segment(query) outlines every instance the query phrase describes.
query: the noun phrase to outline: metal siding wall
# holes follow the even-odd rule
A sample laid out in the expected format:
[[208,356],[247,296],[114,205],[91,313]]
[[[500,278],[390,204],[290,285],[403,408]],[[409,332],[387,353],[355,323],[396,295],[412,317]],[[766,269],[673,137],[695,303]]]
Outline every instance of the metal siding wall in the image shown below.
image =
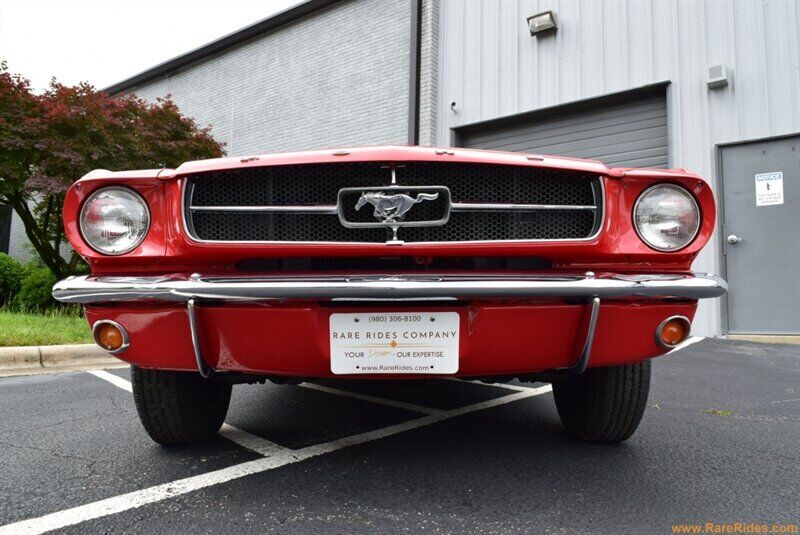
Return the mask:
[[460,135],[460,145],[467,147],[570,156],[602,160],[608,166],[629,167],[668,167],[667,113],[664,95],[635,101],[605,105],[586,111],[559,114],[555,117],[527,121],[514,125],[505,125],[477,129]]
[[[438,114],[438,144],[450,145],[452,128],[663,81],[670,81],[668,110],[672,166],[688,168],[706,177],[716,190],[716,144],[800,132],[800,2],[759,0],[738,1],[640,0],[635,1],[497,0],[449,0],[441,2]],[[698,334],[720,334],[721,326],[720,302],[702,301],[694,327]],[[528,16],[547,10],[556,11],[560,28],[554,36],[530,37],[525,20]],[[720,272],[719,241],[716,236],[694,263],[695,270]],[[733,79],[728,87],[717,90],[706,89],[707,66],[725,62]],[[449,109],[451,99],[457,102],[456,114]]]
[[405,144],[407,140],[409,67],[410,1],[352,0],[333,6],[211,58],[189,66],[163,79],[145,84],[131,91],[148,100],[170,93],[182,111],[202,125],[211,125],[214,136],[227,144],[228,154],[234,155],[352,145]]
[[12,216],[9,240],[9,255],[19,261],[26,262],[33,259],[32,248],[25,232],[24,224],[15,212]]

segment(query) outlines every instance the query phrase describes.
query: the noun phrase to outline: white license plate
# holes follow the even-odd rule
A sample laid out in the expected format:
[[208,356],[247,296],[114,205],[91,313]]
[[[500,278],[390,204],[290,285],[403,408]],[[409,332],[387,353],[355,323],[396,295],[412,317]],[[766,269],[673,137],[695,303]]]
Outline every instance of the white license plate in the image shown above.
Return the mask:
[[390,313],[340,313],[330,315],[330,341],[331,369],[334,374],[450,374],[458,372],[459,341],[459,314],[455,312],[394,312]]

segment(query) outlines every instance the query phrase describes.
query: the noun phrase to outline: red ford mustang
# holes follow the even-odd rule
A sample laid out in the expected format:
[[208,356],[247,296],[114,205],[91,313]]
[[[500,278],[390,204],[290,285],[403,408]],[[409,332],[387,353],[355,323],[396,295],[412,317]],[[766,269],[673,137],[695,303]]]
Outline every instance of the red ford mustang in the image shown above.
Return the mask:
[[69,240],[91,267],[91,276],[66,278],[54,287],[54,296],[62,302],[83,304],[97,344],[131,365],[135,402],[144,427],[153,439],[168,446],[199,442],[217,433],[227,412],[232,384],[269,380],[286,383],[325,377],[373,379],[449,376],[497,381],[552,381],[557,410],[568,433],[583,440],[613,442],[631,437],[641,419],[649,389],[650,361],[687,339],[698,299],[721,296],[727,285],[715,275],[691,273],[691,264],[712,233],[716,216],[712,190],[699,176],[683,170],[608,168],[598,161],[513,153],[413,147],[379,147],[281,154],[191,162],[172,169],[114,172],[95,170],[74,184],[67,195],[63,214]]

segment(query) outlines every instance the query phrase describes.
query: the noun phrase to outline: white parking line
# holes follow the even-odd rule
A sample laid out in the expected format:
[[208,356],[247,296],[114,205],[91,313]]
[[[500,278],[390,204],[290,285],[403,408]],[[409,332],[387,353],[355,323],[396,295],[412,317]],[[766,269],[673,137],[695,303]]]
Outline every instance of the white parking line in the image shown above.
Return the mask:
[[89,370],[88,373],[106,381],[120,388],[132,393],[132,386],[130,381],[116,375],[110,373],[103,370]]
[[486,383],[477,379],[462,378],[454,377],[446,377],[445,380],[476,385],[480,386],[493,387],[522,392],[542,387],[528,387],[503,383]]
[[[221,436],[249,450],[267,457],[294,455],[297,451],[289,449],[225,423],[220,430]],[[391,406],[428,415],[448,418],[455,416],[454,412],[460,409],[447,411],[375,396],[366,395],[310,383],[301,383],[302,387],[334,395],[344,396],[369,402]],[[90,370],[89,373],[131,393],[132,385],[128,380],[103,370]],[[543,387],[549,391],[550,385],[537,388],[503,384],[490,384],[496,386],[517,392],[526,393],[533,391],[540,391]],[[395,427],[403,427],[413,422],[419,422],[419,425],[427,425],[440,420],[438,418],[428,422],[423,418],[374,431],[369,433],[379,433],[387,430],[392,434],[391,430]],[[480,385],[486,385],[481,382],[450,378],[451,380]],[[340,440],[345,441],[359,440],[360,434]],[[509,395],[498,399],[507,400],[502,403],[513,401]],[[348,446],[358,442],[348,442]]]
[[431,415],[444,413],[446,411],[405,402],[347,391],[320,385],[314,383],[304,382],[300,386],[308,389],[315,390],[327,393],[356,399],[373,403],[381,404],[407,410]]
[[550,384],[537,388],[529,388],[524,391],[508,395],[442,412],[438,414],[412,420],[391,426],[346,437],[325,443],[306,447],[295,452],[310,457],[334,451],[349,446],[356,445],[390,436],[466,414],[499,406],[519,400],[544,394],[553,391]]
[[[412,420],[399,424],[296,450],[280,447],[258,437],[262,441],[272,445],[276,448],[266,452],[269,456],[218,470],[155,486],[11,524],[0,527],[0,535],[38,534],[133,509],[198,490],[308,459],[344,448],[377,440],[459,416],[547,393],[552,390],[550,384],[537,388],[530,388],[505,396]],[[225,428],[230,435],[241,431]],[[106,379],[102,374],[93,373],[93,375]],[[109,380],[114,384],[120,385],[116,380]],[[126,383],[124,379],[113,376]]]
[[270,457],[278,455],[283,455],[294,450],[279,445],[265,439],[242,430],[225,423],[224,422],[219,432],[219,434],[223,437],[241,446],[265,457]]
[[263,471],[292,462],[276,457],[258,459],[219,470],[155,486],[35,518],[10,524],[0,527],[0,535],[39,534],[125,511],[204,488]]
[[670,354],[681,350],[687,347],[703,340],[706,337],[698,336],[694,336],[696,337],[691,337],[686,340],[677,346],[666,354]]
[[[288,452],[293,451],[288,448],[285,448],[260,437],[234,427],[224,423],[220,430],[220,435],[245,448],[267,457],[284,454],[284,450]],[[87,372],[114,385],[129,392],[132,392],[132,386],[130,381],[118,376],[102,370],[92,370]]]

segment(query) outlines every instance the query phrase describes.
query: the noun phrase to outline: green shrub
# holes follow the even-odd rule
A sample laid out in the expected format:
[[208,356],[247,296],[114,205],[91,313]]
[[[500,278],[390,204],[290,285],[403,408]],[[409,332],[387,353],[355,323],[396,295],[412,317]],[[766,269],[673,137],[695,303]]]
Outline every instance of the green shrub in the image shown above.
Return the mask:
[[24,265],[4,253],[0,253],[0,306],[4,306],[11,301],[20,288],[27,271]]
[[52,288],[56,281],[56,278],[48,268],[41,268],[29,267],[23,279],[19,290],[11,301],[11,308],[16,311],[33,312],[41,312],[59,306],[52,296]]

